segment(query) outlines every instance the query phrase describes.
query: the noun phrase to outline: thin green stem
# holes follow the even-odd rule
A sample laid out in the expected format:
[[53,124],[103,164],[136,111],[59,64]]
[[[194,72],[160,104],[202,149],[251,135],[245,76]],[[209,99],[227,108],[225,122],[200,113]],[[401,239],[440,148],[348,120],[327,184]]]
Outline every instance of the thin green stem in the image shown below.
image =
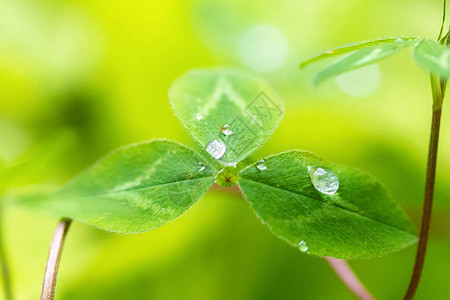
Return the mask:
[[404,300],[411,300],[414,296],[420,281],[425,259],[427,249],[427,245],[431,220],[435,181],[437,157],[439,134],[443,100],[446,86],[446,82],[432,75],[431,77],[431,81],[433,96],[433,106],[432,117],[428,155],[425,188],[421,226],[415,262],[412,275],[410,281]]
[[2,210],[0,208],[0,258],[1,270],[3,281],[5,299],[8,300],[12,300],[13,298],[10,273],[8,265],[8,261],[5,248],[4,246],[3,227],[3,220],[1,214],[2,214]]
[[442,37],[444,27],[445,23],[446,13],[446,0],[444,0],[443,3],[443,14],[441,26],[438,38],[437,37],[438,42]]
[[67,232],[71,223],[70,219],[62,218],[56,228],[52,239],[43,283],[41,296],[41,300],[53,300],[54,298],[56,282],[59,264],[64,243]]

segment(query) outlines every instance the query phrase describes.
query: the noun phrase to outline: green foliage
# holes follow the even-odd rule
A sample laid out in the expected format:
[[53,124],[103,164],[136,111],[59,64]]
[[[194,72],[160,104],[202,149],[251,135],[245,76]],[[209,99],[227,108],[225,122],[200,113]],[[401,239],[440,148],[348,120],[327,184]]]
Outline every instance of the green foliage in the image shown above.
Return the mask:
[[[282,114],[283,102],[263,79],[251,73],[235,69],[208,69],[191,71],[176,81],[170,90],[171,101],[177,115],[191,134],[202,146],[202,155],[208,155],[208,161],[192,150],[174,142],[159,139],[120,148],[77,177],[58,193],[50,197],[33,197],[20,201],[25,205],[85,222],[106,230],[122,233],[133,233],[146,231],[160,226],[181,215],[205,193],[214,181],[223,186],[230,187],[238,183],[259,216],[271,229],[273,233],[301,250],[312,254],[348,258],[358,258],[379,255],[403,248],[416,240],[415,232],[408,218],[390,198],[383,187],[370,176],[359,171],[328,163],[307,152],[295,151],[280,154],[258,162],[242,170],[249,162],[247,156],[258,148],[270,135],[277,126]],[[392,43],[374,46],[385,55],[407,45],[410,41],[397,41]],[[320,167],[326,173],[325,177],[309,168]],[[373,46],[362,50],[373,51]],[[356,64],[362,64],[362,57]]]
[[[383,37],[375,40],[353,43],[339,47],[327,50],[301,63],[300,66],[302,68],[314,62],[327,58],[332,57],[351,52],[362,49],[367,47],[385,44],[395,43],[399,37]],[[408,41],[414,41],[418,39],[415,37],[404,37],[403,40]]]
[[[189,132],[200,144],[205,149],[210,142],[215,140],[222,141],[226,147],[226,151],[218,161],[225,166],[234,164],[242,160],[264,143],[278,125],[284,109],[283,101],[269,85],[260,77],[250,72],[236,69],[220,68],[214,69],[192,70],[174,82],[168,93],[173,107],[178,117]],[[227,131],[232,133],[226,135]]]
[[443,78],[450,78],[450,50],[447,46],[439,44],[433,41],[429,40],[422,40],[414,50],[414,57],[418,65],[427,71],[431,73],[439,76]]
[[[356,258],[376,256],[406,247],[416,241],[415,230],[404,212],[395,204],[382,186],[371,176],[361,171],[327,162],[306,151],[293,150],[267,158],[264,163],[266,167],[263,171],[252,165],[241,171],[239,184],[247,200],[252,206],[257,214],[272,232],[290,244],[306,251],[305,244],[309,253],[322,256],[331,256],[339,258]],[[334,171],[338,178],[339,186],[337,192],[331,195],[322,193],[312,185],[310,173],[314,167],[321,167]]]
[[174,142],[162,140],[154,140],[118,148],[68,184],[58,193],[50,197],[31,197],[20,202],[34,208],[43,209],[57,215],[73,218],[106,230],[121,233],[136,233],[150,230],[158,227],[172,220],[181,215],[195,203],[208,189],[214,181],[215,169],[203,161],[193,150]]
[[392,55],[405,48],[414,44],[416,40],[411,38],[405,39],[399,38],[387,43],[383,43],[371,46],[358,50],[351,54],[340,59],[329,65],[319,72],[314,79],[314,84],[318,84],[334,76],[359,68],[373,63]]
[[328,50],[301,63],[300,67],[304,67],[312,63],[325,58],[352,52],[351,54],[336,61],[327,66],[316,75],[313,81],[316,85],[332,77],[373,63],[396,53],[400,50],[415,44],[414,51],[414,57],[417,64],[425,70],[435,75],[445,78],[450,78],[450,49],[445,45],[449,32],[441,38],[442,32],[441,32],[437,42],[430,40],[422,40],[417,43],[419,39],[414,37],[402,38],[383,38],[376,40],[356,43]]

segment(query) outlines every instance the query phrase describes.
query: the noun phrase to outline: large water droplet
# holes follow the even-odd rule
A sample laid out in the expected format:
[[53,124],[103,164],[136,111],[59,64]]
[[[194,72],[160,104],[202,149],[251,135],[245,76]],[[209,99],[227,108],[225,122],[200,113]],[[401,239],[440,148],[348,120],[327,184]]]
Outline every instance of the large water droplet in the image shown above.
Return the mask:
[[261,171],[266,170],[267,168],[266,164],[265,163],[264,159],[261,159],[256,166],[258,170],[259,169]]
[[223,134],[227,136],[231,135],[233,133],[230,125],[228,124],[224,124],[226,125],[223,125],[221,129]]
[[301,241],[295,246],[298,247],[301,252],[305,252],[309,249],[307,244],[306,242],[302,240],[303,241]]
[[332,195],[338,190],[339,186],[339,180],[337,175],[333,172],[331,170],[319,167],[311,168],[309,173],[313,186],[320,192],[325,194]]
[[218,140],[214,140],[210,142],[209,142],[206,147],[206,151],[212,156],[216,159],[218,159],[222,158],[226,151],[226,146],[222,141]]

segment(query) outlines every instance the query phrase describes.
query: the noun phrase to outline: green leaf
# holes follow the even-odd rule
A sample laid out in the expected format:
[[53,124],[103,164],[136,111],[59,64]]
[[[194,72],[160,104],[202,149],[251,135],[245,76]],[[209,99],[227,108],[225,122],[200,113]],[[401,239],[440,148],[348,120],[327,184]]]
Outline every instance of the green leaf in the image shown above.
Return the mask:
[[450,48],[446,46],[442,45],[430,40],[422,40],[415,49],[414,53],[414,57],[418,65],[427,71],[431,73],[439,76],[445,78],[450,78]]
[[112,152],[89,169],[77,177],[58,193],[50,197],[33,197],[21,200],[21,204],[34,208],[47,211],[60,216],[67,217],[84,222],[109,231],[123,233],[135,233],[147,231],[158,227],[180,216],[198,200],[208,189],[215,179],[216,170],[210,165],[204,162],[193,150],[174,142],[163,140],[153,140],[122,147]]
[[[406,247],[416,241],[415,230],[405,213],[392,200],[380,183],[369,175],[358,170],[330,163],[306,151],[294,150],[266,158],[263,166],[256,164],[248,167],[240,172],[239,184],[247,200],[253,207],[256,213],[274,234],[302,250],[308,249],[309,253],[321,256],[328,256],[345,259],[352,258],[364,258],[380,255]],[[339,187],[333,195],[323,193],[315,188],[309,175],[311,169],[321,168],[333,172],[337,175]],[[329,182],[319,180],[315,182],[330,187]]]
[[241,161],[265,142],[277,126],[281,118],[284,108],[283,102],[267,82],[257,75],[251,72],[237,69],[225,68],[206,69],[192,70],[174,82],[169,92],[170,99],[176,114],[192,136],[197,140],[204,149],[209,149],[209,153],[223,165],[229,166]]
[[303,68],[312,63],[323,59],[340,55],[362,49],[367,47],[384,44],[388,44],[396,42],[398,39],[402,39],[406,41],[415,41],[419,38],[415,37],[383,37],[375,40],[369,41],[358,42],[327,50],[301,63],[300,68]]
[[399,39],[391,43],[383,44],[367,47],[357,51],[334,62],[319,72],[314,79],[314,84],[316,85],[331,77],[365,66],[397,53],[398,51],[414,44],[416,40],[406,39]]

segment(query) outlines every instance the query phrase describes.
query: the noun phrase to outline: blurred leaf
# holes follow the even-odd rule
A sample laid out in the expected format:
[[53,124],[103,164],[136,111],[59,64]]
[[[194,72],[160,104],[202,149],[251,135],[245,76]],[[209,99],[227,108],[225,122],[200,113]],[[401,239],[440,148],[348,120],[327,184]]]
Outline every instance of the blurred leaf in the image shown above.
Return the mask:
[[58,193],[50,197],[33,197],[21,200],[20,203],[36,209],[45,210],[57,215],[76,219],[106,230],[121,233],[135,233],[147,231],[159,227],[181,215],[197,201],[208,189],[214,181],[216,170],[211,166],[203,161],[193,150],[174,142],[163,140],[154,140],[122,147],[112,152],[92,167],[77,177]]
[[422,40],[415,49],[414,53],[414,57],[418,65],[427,71],[433,74],[446,78],[450,78],[450,50],[447,46],[441,45],[431,40]]
[[[416,241],[415,230],[405,213],[392,200],[380,183],[369,175],[358,170],[330,163],[306,151],[293,150],[267,158],[264,162],[266,169],[262,170],[253,165],[240,172],[239,184],[243,191],[247,200],[251,204],[258,215],[274,234],[303,251],[307,245],[309,253],[321,256],[329,256],[346,259],[351,258],[364,258],[380,255],[404,248]],[[312,183],[309,169],[318,167],[331,170],[337,175],[339,186],[337,192],[331,195],[319,192]],[[330,184],[322,180],[321,184]]]
[[283,113],[284,107],[283,101],[261,77],[248,71],[225,68],[216,69],[208,69],[192,70],[174,82],[169,92],[172,105],[177,115],[192,136],[214,157],[223,165],[230,165],[242,160],[259,147],[272,133],[277,126]]
[[300,64],[300,68],[303,68],[312,63],[323,59],[351,52],[368,47],[383,44],[395,43],[397,39],[401,39],[409,41],[416,41],[418,37],[403,37],[405,38],[397,37],[383,37],[375,40],[369,41],[358,42],[327,50],[305,61]]
[[398,39],[391,43],[377,45],[368,47],[357,51],[332,63],[319,72],[314,79],[314,84],[318,84],[329,78],[373,63],[394,54],[400,50],[410,46],[415,43],[415,40],[407,39]]
[[57,174],[57,169],[67,169],[67,159],[69,155],[73,154],[71,151],[74,146],[75,136],[68,131],[63,130],[45,138],[41,138],[38,144],[32,146],[24,153],[9,164],[4,166],[3,171],[0,167],[0,190],[9,190],[13,188],[28,186],[46,181],[52,180],[61,175]]

